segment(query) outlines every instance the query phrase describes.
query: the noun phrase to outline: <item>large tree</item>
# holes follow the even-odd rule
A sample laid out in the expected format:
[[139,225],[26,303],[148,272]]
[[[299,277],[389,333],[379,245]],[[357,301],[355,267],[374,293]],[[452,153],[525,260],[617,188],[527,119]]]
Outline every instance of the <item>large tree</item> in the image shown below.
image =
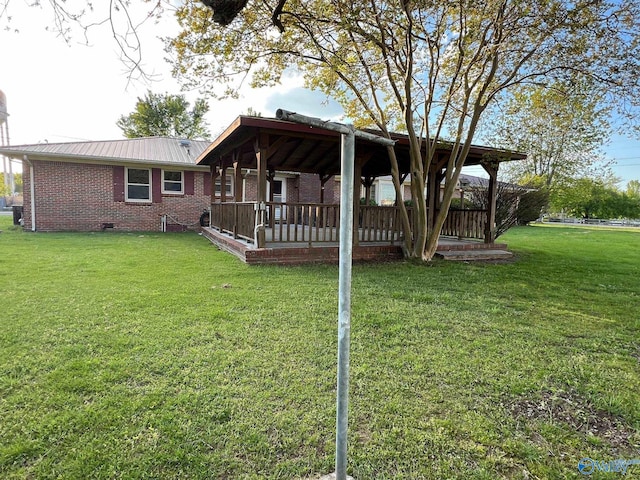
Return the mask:
[[552,205],[558,212],[562,211],[571,215],[587,219],[594,218],[608,219],[613,218],[640,218],[640,198],[634,197],[620,191],[616,186],[617,179],[613,178],[596,179],[583,177],[568,180],[567,184],[552,198]]
[[[319,89],[340,101],[349,117],[359,126],[376,126],[386,137],[394,128],[407,132],[411,146],[411,186],[417,212],[411,225],[402,204],[407,255],[429,260],[433,255],[461,169],[486,110],[498,96],[507,97],[512,89],[527,84],[584,82],[594,86],[596,96],[626,112],[637,106],[640,87],[639,6],[636,1],[550,0],[431,0],[382,2],[374,0],[284,0],[277,4],[253,0],[236,2],[209,1],[215,12],[196,1],[187,1],[177,12],[183,31],[168,44],[175,57],[175,72],[188,84],[217,92],[220,82],[226,86],[225,94],[232,94],[248,75],[254,86],[275,84],[288,68],[302,73],[309,87]],[[447,164],[442,207],[431,230],[427,221],[425,182],[439,142],[450,139],[453,148]],[[390,147],[394,184],[400,191],[400,178],[394,152]]]
[[179,138],[204,139],[210,136],[205,116],[209,109],[207,102],[203,99],[197,99],[193,107],[189,110],[190,104],[183,95],[155,94],[149,91],[144,98],[138,98],[134,112],[122,117],[117,121],[118,127],[122,129],[124,135],[128,138],[155,136],[166,136]]
[[505,177],[512,181],[525,182],[534,178],[540,178],[544,187],[551,189],[557,184],[574,177],[584,176],[603,164],[600,149],[609,137],[611,129],[609,123],[611,105],[598,95],[603,93],[586,82],[565,81],[551,85],[527,84],[515,88],[504,104],[498,103],[494,106],[489,127],[490,133],[484,137],[490,144],[527,153],[527,160],[507,163]]
[[640,180],[631,180],[627,183],[626,190],[626,194],[630,197],[640,200]]

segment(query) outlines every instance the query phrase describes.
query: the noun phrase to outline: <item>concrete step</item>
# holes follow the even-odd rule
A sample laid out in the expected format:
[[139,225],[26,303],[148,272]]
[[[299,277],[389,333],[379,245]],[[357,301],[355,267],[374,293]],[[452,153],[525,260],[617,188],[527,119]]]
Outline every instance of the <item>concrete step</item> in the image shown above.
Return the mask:
[[509,259],[513,257],[512,253],[506,250],[490,249],[482,249],[478,250],[458,250],[440,251],[436,252],[435,256],[444,260],[457,261],[472,261],[495,260]]
[[492,243],[488,244],[480,242],[464,240],[453,241],[448,239],[440,240],[438,243],[437,251],[440,252],[446,251],[467,250],[507,250],[507,244],[501,243]]

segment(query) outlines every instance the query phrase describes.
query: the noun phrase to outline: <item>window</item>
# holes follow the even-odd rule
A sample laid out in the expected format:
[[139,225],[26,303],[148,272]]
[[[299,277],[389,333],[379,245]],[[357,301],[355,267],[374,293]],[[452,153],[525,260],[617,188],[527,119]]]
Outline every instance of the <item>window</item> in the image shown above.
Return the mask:
[[144,169],[126,168],[126,186],[125,190],[126,196],[126,201],[141,202],[147,202],[151,201],[151,169]]
[[[228,198],[233,195],[233,181],[232,183],[233,177],[228,175],[224,177],[226,181],[225,186],[225,194]],[[221,178],[222,177],[218,176],[215,181],[215,195],[220,198],[221,192]]]
[[370,188],[370,192],[369,201],[377,202],[377,186],[374,182],[374,184],[372,184]]
[[184,194],[184,177],[182,171],[168,171],[162,170],[162,193],[167,194]]
[[395,188],[392,182],[381,181],[379,185],[380,186],[379,193],[380,201],[380,205],[390,206],[395,204],[396,198],[396,193]]

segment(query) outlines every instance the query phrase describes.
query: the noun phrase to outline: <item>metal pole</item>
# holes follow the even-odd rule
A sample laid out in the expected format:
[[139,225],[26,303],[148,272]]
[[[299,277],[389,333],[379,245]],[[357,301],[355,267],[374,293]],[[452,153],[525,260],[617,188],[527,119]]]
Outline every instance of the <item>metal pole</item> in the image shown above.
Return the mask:
[[353,234],[355,139],[356,137],[387,146],[394,145],[395,141],[366,132],[359,131],[350,126],[306,116],[278,108],[276,115],[278,119],[291,121],[341,133],[341,181],[339,259],[338,340],[337,402],[336,415],[336,480],[346,480],[347,460],[348,403],[351,297]]
[[341,183],[340,216],[339,278],[338,355],[337,385],[336,442],[336,480],[346,480],[347,458],[348,400],[351,299],[352,256],[353,238],[354,168],[355,135],[352,129],[350,132],[341,136]]
[[283,120],[290,121],[315,127],[322,128],[326,130],[335,131],[345,135],[352,134],[357,138],[363,139],[368,141],[386,146],[391,146],[395,145],[395,141],[375,134],[354,129],[350,126],[335,122],[327,121],[314,117],[307,116],[281,109],[276,110],[276,118]]

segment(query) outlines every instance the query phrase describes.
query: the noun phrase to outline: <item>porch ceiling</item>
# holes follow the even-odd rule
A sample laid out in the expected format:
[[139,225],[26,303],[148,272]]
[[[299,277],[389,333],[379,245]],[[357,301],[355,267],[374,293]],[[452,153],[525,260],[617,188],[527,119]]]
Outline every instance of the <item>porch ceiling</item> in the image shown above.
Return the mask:
[[[261,138],[265,145],[268,168],[277,171],[287,171],[331,175],[340,174],[340,133],[290,122],[267,118],[240,116],[195,160],[198,165],[209,165],[230,166],[237,160],[243,168],[257,168],[255,151]],[[356,142],[356,158],[360,159],[363,176],[374,177],[391,174],[391,168],[386,147],[358,138]],[[524,154],[499,150],[481,146],[473,146],[464,165],[478,165],[489,156],[501,161],[525,159]],[[406,135],[392,133],[392,138],[396,140],[395,150],[401,173],[409,173],[409,143]],[[448,158],[451,149],[444,144],[438,150],[438,156],[442,159]]]

